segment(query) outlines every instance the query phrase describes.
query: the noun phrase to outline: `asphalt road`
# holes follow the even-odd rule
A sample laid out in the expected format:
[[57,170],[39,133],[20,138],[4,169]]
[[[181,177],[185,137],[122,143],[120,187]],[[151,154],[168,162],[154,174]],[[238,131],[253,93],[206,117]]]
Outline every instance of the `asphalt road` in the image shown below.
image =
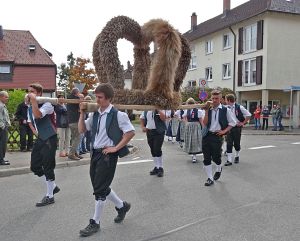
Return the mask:
[[56,169],[57,181],[62,191],[55,196],[56,203],[50,206],[39,208],[35,208],[35,202],[41,199],[45,190],[43,183],[36,177],[31,174],[26,174],[0,178],[0,241],[71,241],[75,240],[136,241],[148,241],[152,240],[169,241],[300,241],[300,235],[300,157],[300,136],[243,136],[241,158],[241,162],[230,167],[224,167],[221,179],[211,187],[203,186],[206,178],[202,165],[202,156],[198,156],[199,163],[192,164],[191,157],[182,152],[178,145],[168,142],[164,142],[164,158],[165,176],[160,178],[147,174],[152,167],[151,157],[144,135],[140,133],[131,142],[140,148],[135,154],[120,160],[112,187],[120,197],[132,203],[132,209],[122,224],[115,224],[112,219],[117,215],[111,202],[107,202],[101,222],[101,232],[87,238],[81,238],[78,234],[79,230],[87,225],[89,218],[93,215],[94,203],[89,176],[89,165]]

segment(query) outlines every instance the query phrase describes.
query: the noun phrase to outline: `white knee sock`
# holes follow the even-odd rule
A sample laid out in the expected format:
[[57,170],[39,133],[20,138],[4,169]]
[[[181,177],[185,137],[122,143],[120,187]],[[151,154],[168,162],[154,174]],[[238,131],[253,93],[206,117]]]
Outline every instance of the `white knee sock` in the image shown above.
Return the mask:
[[154,166],[157,168],[158,168],[158,164],[157,157],[153,157]]
[[98,225],[100,222],[101,214],[102,214],[104,206],[106,201],[100,200],[95,200],[95,209],[93,219]]
[[232,162],[232,153],[227,153],[227,158],[228,162]]
[[222,168],[221,170],[221,165],[216,165],[216,170],[217,172],[221,172]]
[[157,160],[158,166],[159,168],[163,168],[163,163],[162,156],[158,157],[157,156]]
[[53,190],[55,186],[54,187],[55,183],[54,181],[47,181],[47,196],[50,198],[54,197],[53,196]]
[[212,165],[207,165],[209,166],[204,166],[208,179],[209,177],[212,181],[213,180],[212,171]]
[[123,202],[111,188],[111,191],[109,195],[107,197],[108,200],[112,201],[117,208],[122,208],[123,206]]
[[239,152],[241,151],[237,151],[236,150],[235,157],[239,157]]

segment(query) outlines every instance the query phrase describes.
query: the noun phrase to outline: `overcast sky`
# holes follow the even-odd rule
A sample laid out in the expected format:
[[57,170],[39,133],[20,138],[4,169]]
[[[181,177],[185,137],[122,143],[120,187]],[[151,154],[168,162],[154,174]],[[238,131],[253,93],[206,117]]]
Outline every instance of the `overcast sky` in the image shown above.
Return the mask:
[[[198,19],[198,24],[222,13],[223,9],[223,0],[154,0],[150,1],[138,0],[86,0],[82,1],[52,0],[5,0],[1,2],[0,24],[4,29],[15,30],[29,30],[42,46],[53,54],[53,61],[59,66],[62,62],[66,62],[66,57],[72,51],[75,57],[92,58],[92,47],[95,39],[109,20],[114,17],[120,15],[124,15],[133,19],[142,25],[152,19],[157,18],[161,18],[168,21],[171,25],[182,33],[189,31],[191,24],[191,13],[196,12]],[[122,64],[126,66],[127,60],[133,61],[132,44],[125,40],[119,40],[118,44],[119,52],[119,57]],[[231,8],[233,8],[247,1],[248,0],[231,0]]]

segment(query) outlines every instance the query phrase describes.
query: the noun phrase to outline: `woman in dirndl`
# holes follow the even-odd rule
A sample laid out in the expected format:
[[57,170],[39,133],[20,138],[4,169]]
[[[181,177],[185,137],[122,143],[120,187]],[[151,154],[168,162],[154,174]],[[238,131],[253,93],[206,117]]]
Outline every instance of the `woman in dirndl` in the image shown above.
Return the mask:
[[177,110],[174,115],[179,121],[179,123],[177,131],[176,140],[179,144],[181,148],[183,148],[184,138],[185,126],[185,122],[183,116],[183,115],[185,111],[182,109],[178,110]]
[[[186,122],[185,126],[184,141],[184,151],[192,155],[192,162],[195,163],[197,162],[196,155],[202,153],[202,134],[201,130],[202,130],[201,126],[203,126],[203,120],[205,113],[204,111],[196,108],[186,110],[183,116]],[[193,98],[189,98],[186,102],[188,105],[193,104],[195,104],[195,100]]]
[[168,141],[172,141],[173,145],[175,143],[176,139],[177,132],[179,124],[179,120],[175,117],[175,111],[173,110],[168,110],[167,112],[167,116],[168,120],[166,136],[168,137]]

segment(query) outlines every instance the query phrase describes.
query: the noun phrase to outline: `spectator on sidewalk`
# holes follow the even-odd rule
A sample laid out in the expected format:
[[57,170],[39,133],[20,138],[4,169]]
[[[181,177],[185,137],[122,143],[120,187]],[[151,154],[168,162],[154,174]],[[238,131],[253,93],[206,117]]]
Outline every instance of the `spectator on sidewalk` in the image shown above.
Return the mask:
[[[70,145],[70,138],[71,134],[69,126],[68,119],[67,108],[65,104],[61,102],[59,102],[55,107],[54,109],[56,114],[56,122],[57,130],[59,138],[59,155],[60,157],[64,157],[68,156],[69,149]],[[61,95],[56,96],[59,100],[63,100],[65,96]]]
[[257,130],[261,128],[261,124],[260,120],[261,116],[261,109],[259,105],[258,105],[255,111],[254,112],[255,129],[256,130]]
[[6,107],[6,103],[8,102],[9,98],[9,96],[7,92],[5,91],[0,91],[0,165],[10,165],[10,163],[9,161],[4,159],[6,154],[8,137],[8,128],[11,124],[8,111]]
[[268,130],[268,120],[270,115],[270,111],[268,107],[268,106],[265,105],[263,108],[262,113],[263,122],[262,129],[262,130],[266,129],[264,130]]
[[41,177],[44,182],[46,182],[46,193],[40,202],[36,203],[36,207],[40,207],[52,204],[54,203],[54,194],[60,191],[55,182],[55,174],[54,170],[56,165],[56,161],[55,159],[56,155],[57,143],[57,134],[55,124],[55,116],[54,107],[48,102],[42,104],[38,104],[36,97],[38,96],[42,96],[43,88],[40,84],[35,83],[29,85],[28,90],[28,98],[30,102],[30,106],[28,109],[29,122],[34,126],[37,134],[37,140],[35,141],[31,155],[31,162],[30,168],[33,173],[39,177]]
[[276,116],[276,112],[277,106],[275,105],[274,104],[270,112],[270,113],[272,116],[273,129],[271,130],[276,130],[277,129]]
[[282,119],[283,115],[282,110],[280,105],[277,105],[276,114],[276,128],[275,130],[283,131],[284,129],[283,125],[282,124]]
[[[83,157],[77,153],[77,151],[80,141],[80,135],[78,131],[78,127],[79,115],[80,115],[79,110],[79,104],[68,104],[67,107],[67,112],[70,130],[71,130],[71,147],[69,153],[68,158],[72,160],[79,160]],[[80,99],[80,93],[78,88],[73,88],[70,95],[69,94],[68,99]]]
[[27,101],[27,93],[24,98],[24,101],[18,105],[17,110],[15,114],[16,118],[19,122],[20,143],[20,150],[23,152],[27,151],[31,151],[33,146],[33,133],[27,121],[28,118],[27,113],[29,104]]

